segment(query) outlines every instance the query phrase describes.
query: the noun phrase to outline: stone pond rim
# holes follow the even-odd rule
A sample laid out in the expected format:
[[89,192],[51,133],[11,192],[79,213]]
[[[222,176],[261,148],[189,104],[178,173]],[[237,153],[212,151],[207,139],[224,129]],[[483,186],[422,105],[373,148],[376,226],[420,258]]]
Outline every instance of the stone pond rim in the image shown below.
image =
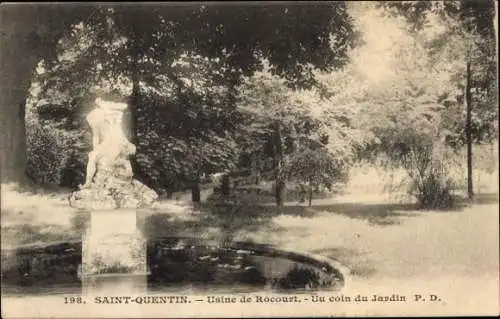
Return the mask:
[[229,244],[228,248],[237,249],[245,249],[250,250],[262,255],[270,257],[280,257],[289,259],[296,262],[303,262],[321,268],[327,265],[330,271],[337,270],[342,277],[343,283],[343,289],[351,284],[351,271],[343,264],[337,261],[324,256],[304,251],[293,251],[280,249],[270,245],[251,242],[246,242],[236,241]]
[[[209,247],[216,248],[220,251],[224,250],[245,251],[255,256],[275,258],[283,258],[293,262],[307,264],[318,269],[326,269],[329,274],[338,273],[341,277],[342,285],[334,291],[343,290],[350,286],[351,280],[351,272],[346,266],[339,262],[324,256],[302,251],[294,251],[279,249],[272,245],[238,241],[231,242],[226,245],[202,244],[203,240],[195,237],[180,237],[174,236],[172,237],[157,237],[149,239],[148,242],[158,242],[162,240],[173,240],[184,241],[193,246],[198,247]],[[4,258],[6,254],[20,252],[26,252],[30,250],[40,250],[52,253],[60,249],[67,250],[73,245],[78,245],[82,243],[80,239],[61,242],[38,244],[27,244],[14,246],[1,250]],[[5,265],[2,261],[2,273]],[[7,259],[2,258],[4,262]]]

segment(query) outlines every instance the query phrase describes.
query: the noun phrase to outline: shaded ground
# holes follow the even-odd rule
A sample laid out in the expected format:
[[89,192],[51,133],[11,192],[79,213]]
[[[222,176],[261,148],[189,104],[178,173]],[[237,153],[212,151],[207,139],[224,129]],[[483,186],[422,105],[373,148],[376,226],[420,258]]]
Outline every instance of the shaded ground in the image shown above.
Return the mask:
[[[158,207],[139,212],[138,225],[148,237],[163,236],[197,236],[214,243],[231,240],[243,240],[276,245],[284,249],[308,251],[339,260],[352,269],[353,275],[366,278],[378,275],[402,277],[444,272],[464,274],[479,273],[498,273],[498,237],[498,194],[478,194],[473,204],[461,203],[453,211],[419,211],[414,204],[378,202],[365,203],[354,201],[352,197],[347,196],[330,199],[316,200],[312,207],[289,202],[282,214],[273,206],[246,206],[241,209],[229,209],[221,206],[209,213],[206,208],[196,209],[178,202],[161,203]],[[51,200],[47,200],[44,207],[39,197],[24,200],[17,210],[6,211],[2,217],[2,244],[5,248],[10,245],[61,241],[81,238],[89,217],[87,212],[69,209],[63,199],[54,196]]]

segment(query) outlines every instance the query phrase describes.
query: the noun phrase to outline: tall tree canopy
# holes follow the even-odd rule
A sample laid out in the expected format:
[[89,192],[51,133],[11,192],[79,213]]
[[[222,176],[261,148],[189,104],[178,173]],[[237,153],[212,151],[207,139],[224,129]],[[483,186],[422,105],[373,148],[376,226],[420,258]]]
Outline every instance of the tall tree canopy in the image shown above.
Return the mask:
[[[77,78],[79,83],[98,74],[98,68],[111,71],[111,79],[123,74],[135,83],[143,81],[153,86],[159,78],[153,75],[160,73],[174,81],[176,76],[171,73],[171,62],[183,52],[190,52],[210,58],[219,58],[226,67],[226,79],[236,82],[240,74],[249,74],[260,67],[260,57],[267,56],[273,67],[273,71],[286,77],[291,83],[299,85],[310,85],[313,81],[310,70],[314,67],[328,69],[346,62],[345,53],[355,36],[350,19],[343,2],[323,2],[306,4],[281,4],[264,6],[252,4],[151,4],[136,6],[114,4],[64,5],[11,5],[2,7],[2,30],[8,30],[6,38],[2,39],[2,72],[10,77],[7,85],[2,84],[2,90],[18,89],[2,100],[2,117],[5,121],[5,129],[2,135],[3,154],[10,153],[2,159],[2,179],[17,179],[24,170],[24,145],[23,117],[19,110],[23,109],[32,73],[40,59],[45,60],[47,69],[53,70],[60,61],[55,47],[62,35],[71,38],[78,21],[91,28],[93,43],[81,53],[75,66],[62,65],[53,75],[61,87],[73,86]],[[16,54],[6,54],[6,46]],[[132,124],[137,116],[132,108]],[[34,30],[39,31],[35,37],[30,36]],[[331,46],[332,37],[337,45]],[[135,99],[140,94],[131,94]],[[19,68],[21,62],[26,68]]]
[[430,54],[436,60],[436,64],[446,65],[454,74],[455,87],[459,90],[454,108],[450,108],[447,142],[455,147],[467,145],[468,195],[473,198],[472,171],[472,164],[473,160],[472,149],[473,142],[490,141],[496,137],[498,128],[497,121],[497,62],[495,22],[495,2],[488,0],[475,1],[467,0],[455,1],[426,2],[422,1],[382,2],[380,4],[394,14],[403,16],[407,21],[412,32],[417,34],[434,20],[442,27],[427,43]]

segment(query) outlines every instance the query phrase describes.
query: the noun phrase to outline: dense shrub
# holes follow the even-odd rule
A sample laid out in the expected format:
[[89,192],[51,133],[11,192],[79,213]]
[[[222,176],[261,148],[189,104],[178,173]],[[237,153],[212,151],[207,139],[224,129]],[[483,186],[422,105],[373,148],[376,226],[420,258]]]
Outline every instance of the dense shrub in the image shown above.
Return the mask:
[[319,274],[313,269],[303,267],[295,265],[286,275],[285,277],[280,279],[274,284],[275,288],[282,289],[318,289],[321,285],[321,279]]
[[52,130],[37,124],[31,124],[27,129],[27,174],[32,178],[34,182],[42,184],[50,184],[59,185],[62,174],[62,164],[66,162],[70,155],[66,142],[58,131]]
[[421,144],[418,143],[411,146],[402,158],[403,167],[406,171],[410,179],[409,188],[409,194],[415,197],[419,205],[423,208],[431,208],[442,209],[451,207],[454,203],[454,198],[452,193],[456,184],[450,176],[450,164],[449,153],[445,147],[441,147],[438,143],[430,144]]
[[76,151],[72,151],[63,168],[61,168],[62,174],[60,181],[60,185],[63,186],[74,188],[79,185],[84,183],[86,177],[85,175],[88,156],[83,152]]
[[26,129],[27,135],[27,174],[36,184],[68,186],[74,187],[83,181],[85,177],[85,169],[87,158],[85,147],[82,142],[82,136],[77,132],[64,130],[55,128],[49,125],[44,125],[36,121],[28,121]]
[[423,176],[414,177],[411,181],[410,186],[410,194],[414,195],[417,201],[422,208],[438,208],[442,209],[451,207],[454,203],[452,191],[453,189],[453,181],[449,178],[447,176],[446,172],[441,168],[439,163],[432,163],[433,167],[426,172]]
[[330,153],[324,148],[308,149],[297,153],[290,157],[287,167],[289,175],[289,179],[296,182],[295,198],[301,201],[309,200],[310,206],[314,195],[323,195],[326,191],[336,193],[343,187],[348,180],[349,163],[346,157],[337,157]]

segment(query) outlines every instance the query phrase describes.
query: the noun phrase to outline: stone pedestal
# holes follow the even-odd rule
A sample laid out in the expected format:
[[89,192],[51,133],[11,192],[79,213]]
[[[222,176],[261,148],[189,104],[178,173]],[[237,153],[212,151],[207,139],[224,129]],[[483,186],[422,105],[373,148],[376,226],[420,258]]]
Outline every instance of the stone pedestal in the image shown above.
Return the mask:
[[97,108],[88,114],[87,119],[93,134],[93,149],[89,154],[85,183],[69,197],[69,202],[72,207],[84,209],[91,212],[91,222],[83,238],[81,276],[84,294],[143,293],[147,287],[147,248],[146,241],[136,227],[136,209],[140,207],[149,207],[156,199],[158,194],[133,178],[132,166],[128,158],[136,152],[136,146],[129,142],[122,129],[123,111],[127,108],[127,104],[103,100],[99,97],[96,101]]
[[91,212],[91,220],[83,239],[82,254],[82,275],[83,291],[84,295],[93,294],[106,294],[121,293],[138,294],[146,292],[148,270],[146,257],[147,253],[146,241],[138,229],[136,223],[136,211],[132,209],[121,209],[117,210],[97,210]]

